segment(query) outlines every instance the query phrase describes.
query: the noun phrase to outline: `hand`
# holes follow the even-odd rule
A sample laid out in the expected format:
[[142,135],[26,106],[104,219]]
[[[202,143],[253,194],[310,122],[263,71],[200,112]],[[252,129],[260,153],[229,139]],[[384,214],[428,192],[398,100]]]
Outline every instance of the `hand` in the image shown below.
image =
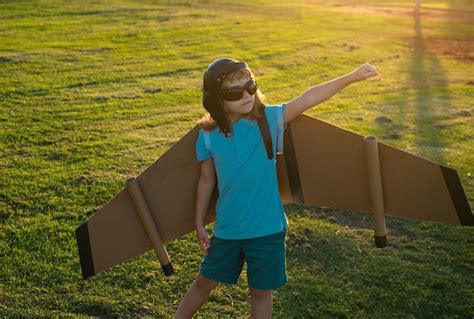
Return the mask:
[[198,226],[197,225],[196,230],[198,241],[202,250],[207,254],[209,250],[210,245],[208,235],[206,230],[204,226]]
[[366,63],[362,65],[357,69],[352,72],[354,80],[355,81],[359,81],[367,79],[374,76],[379,75],[379,74],[375,67],[368,63]]

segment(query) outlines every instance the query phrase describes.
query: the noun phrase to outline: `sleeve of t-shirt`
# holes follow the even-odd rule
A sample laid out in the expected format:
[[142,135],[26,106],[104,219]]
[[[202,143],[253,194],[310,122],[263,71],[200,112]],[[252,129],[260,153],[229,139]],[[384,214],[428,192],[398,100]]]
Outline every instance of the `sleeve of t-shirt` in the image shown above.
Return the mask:
[[196,157],[198,161],[202,161],[206,160],[211,157],[211,153],[210,152],[206,146],[204,135],[205,134],[201,128],[199,131],[198,138],[196,144]]

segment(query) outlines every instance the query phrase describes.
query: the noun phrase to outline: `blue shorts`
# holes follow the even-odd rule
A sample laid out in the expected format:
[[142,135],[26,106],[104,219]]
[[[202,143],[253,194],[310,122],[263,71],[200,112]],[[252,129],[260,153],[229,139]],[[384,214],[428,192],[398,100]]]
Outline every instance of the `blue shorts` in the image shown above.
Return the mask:
[[286,228],[281,232],[270,235],[256,238],[239,240],[230,240],[222,239],[212,236],[210,242],[210,248],[201,265],[200,270],[201,275],[208,279],[229,284],[236,284],[243,268],[244,262],[247,262],[247,280],[249,287],[262,290],[274,290],[280,287],[287,282],[286,265],[286,247],[285,243],[286,233]]

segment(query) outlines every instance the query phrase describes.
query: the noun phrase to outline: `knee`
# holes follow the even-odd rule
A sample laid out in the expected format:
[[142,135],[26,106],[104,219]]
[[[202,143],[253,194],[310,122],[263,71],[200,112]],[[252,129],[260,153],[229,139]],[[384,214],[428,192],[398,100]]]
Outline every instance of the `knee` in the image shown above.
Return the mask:
[[260,300],[271,299],[272,297],[272,290],[263,290],[252,288],[250,288],[250,293],[252,298],[255,299]]
[[217,287],[218,283],[217,281],[211,280],[206,278],[199,274],[195,281],[195,286],[201,290],[203,290],[209,292],[215,288]]

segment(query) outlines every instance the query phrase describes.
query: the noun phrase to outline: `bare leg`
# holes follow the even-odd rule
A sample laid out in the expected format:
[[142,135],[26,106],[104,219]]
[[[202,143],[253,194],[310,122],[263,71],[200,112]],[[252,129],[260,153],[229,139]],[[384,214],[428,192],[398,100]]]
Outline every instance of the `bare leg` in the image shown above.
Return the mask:
[[204,277],[199,273],[196,279],[188,290],[185,296],[181,302],[176,313],[174,317],[176,319],[187,318],[191,318],[207,300],[210,292],[218,285],[218,282],[208,279]]
[[251,318],[259,319],[264,318],[272,318],[272,290],[261,290],[253,288],[250,288],[251,300]]

